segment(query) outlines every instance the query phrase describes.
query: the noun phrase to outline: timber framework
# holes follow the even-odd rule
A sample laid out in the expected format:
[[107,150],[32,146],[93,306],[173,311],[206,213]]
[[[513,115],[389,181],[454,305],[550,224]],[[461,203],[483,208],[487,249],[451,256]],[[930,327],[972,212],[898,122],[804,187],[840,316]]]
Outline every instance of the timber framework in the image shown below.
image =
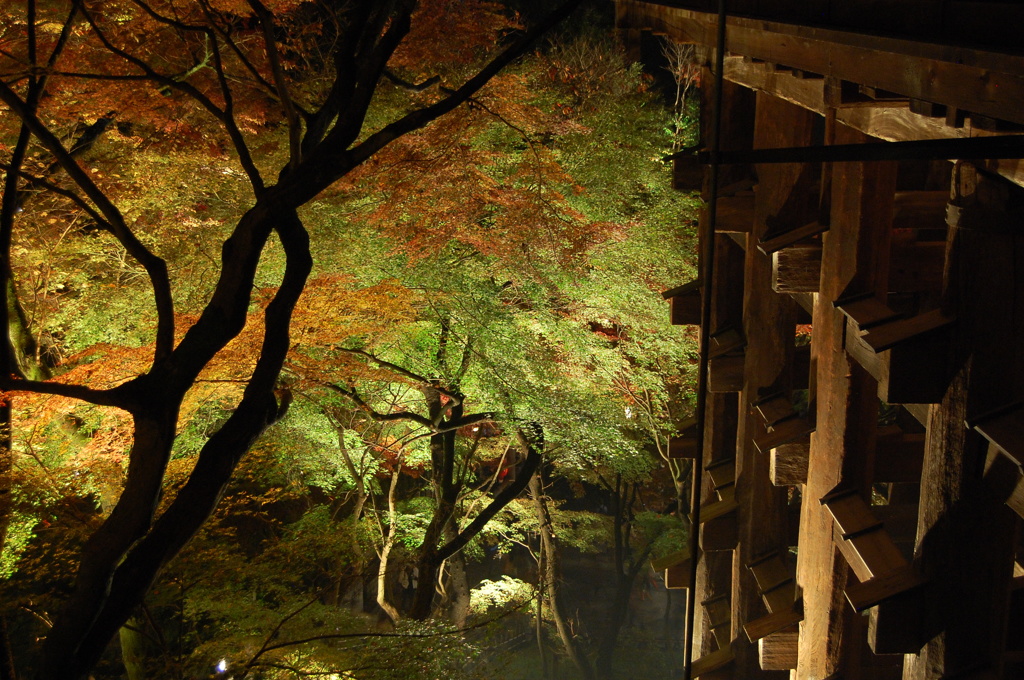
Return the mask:
[[726,4],[724,50],[719,46],[719,9],[699,0],[666,3],[617,0],[617,28],[635,49],[656,37],[695,45],[701,73],[703,149],[675,158],[677,189],[703,191],[700,277],[666,293],[674,324],[699,326],[703,356],[698,420],[672,440],[671,455],[694,459],[699,491],[692,515],[698,544],[657,564],[669,587],[687,588],[694,611],[692,652],[684,673],[692,677],[824,680],[1024,678],[1024,562],[1020,519],[1024,511],[1024,127],[1024,6],[1016,2],[949,0],[732,0]]

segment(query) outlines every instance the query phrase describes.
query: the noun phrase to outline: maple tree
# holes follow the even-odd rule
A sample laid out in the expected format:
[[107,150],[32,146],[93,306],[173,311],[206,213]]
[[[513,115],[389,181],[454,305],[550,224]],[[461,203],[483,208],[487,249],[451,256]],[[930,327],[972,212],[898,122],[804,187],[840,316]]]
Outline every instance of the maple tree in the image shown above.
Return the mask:
[[[73,589],[41,645],[36,673],[42,678],[75,678],[85,676],[142,599],[156,575],[180,551],[214,509],[237,464],[258,436],[286,412],[290,396],[277,382],[290,345],[290,321],[312,266],[309,237],[298,210],[404,134],[420,129],[465,103],[504,67],[520,56],[544,29],[566,15],[577,2],[566,3],[542,25],[528,30],[473,75],[457,67],[447,72],[457,85],[409,102],[407,112],[387,122],[372,120],[374,97],[392,64],[422,63],[416,49],[414,13],[419,3],[425,29],[455,11],[443,2],[232,2],[103,2],[38,3],[32,0],[7,11],[0,77],[0,98],[15,126],[6,130],[0,241],[4,270],[10,278],[16,227],[21,230],[20,210],[30,206],[39,238],[61,237],[45,227],[51,210],[76,211],[89,226],[113,237],[126,258],[142,268],[131,273],[148,281],[156,316],[147,366],[133,375],[98,375],[95,382],[74,382],[71,372],[49,381],[28,378],[17,366],[18,348],[0,342],[0,359],[11,373],[0,381],[9,394],[51,394],[121,411],[131,422],[123,488],[109,511],[82,546]],[[147,136],[159,137],[168,150],[201,148],[228,156],[235,186],[244,179],[252,198],[220,200],[219,215],[187,226],[190,239],[220,242],[219,274],[192,315],[179,315],[174,283],[187,276],[153,250],[154,233],[182,227],[172,216],[137,205],[123,211],[119,199],[130,205],[130,182],[145,183],[140,177],[110,176],[80,163],[63,137],[65,126],[108,110]],[[259,348],[230,416],[207,436],[186,479],[157,512],[184,401],[210,363],[248,326]],[[279,279],[263,308],[260,328],[249,327],[252,291],[272,239],[276,239]],[[264,126],[280,128],[287,141],[281,154],[257,154],[251,133]],[[463,2],[459,8],[493,18],[492,5]],[[6,325],[10,325],[11,288],[0,286]],[[460,48],[467,55],[481,47],[469,40]],[[228,224],[231,202],[240,208]],[[48,195],[36,201],[29,191]]]

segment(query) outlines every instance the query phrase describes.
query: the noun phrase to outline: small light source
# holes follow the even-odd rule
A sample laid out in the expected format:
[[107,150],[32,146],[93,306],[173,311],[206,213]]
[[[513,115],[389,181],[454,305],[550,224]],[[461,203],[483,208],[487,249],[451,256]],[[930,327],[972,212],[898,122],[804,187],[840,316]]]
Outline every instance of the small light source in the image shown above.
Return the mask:
[[221,659],[218,663],[216,667],[217,672],[222,673],[226,672],[228,665],[226,659]]
[[476,432],[480,430],[479,426],[476,426],[472,428],[473,433],[474,432]]

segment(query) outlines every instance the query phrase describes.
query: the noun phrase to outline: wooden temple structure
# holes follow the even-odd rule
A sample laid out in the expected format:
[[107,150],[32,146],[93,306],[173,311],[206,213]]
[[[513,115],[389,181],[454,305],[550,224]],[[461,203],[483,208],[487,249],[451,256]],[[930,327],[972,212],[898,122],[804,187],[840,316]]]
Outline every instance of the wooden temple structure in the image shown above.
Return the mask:
[[[678,189],[704,191],[700,278],[667,292],[674,322],[699,327],[706,363],[699,422],[672,440],[672,455],[693,458],[701,481],[695,549],[660,561],[668,587],[688,588],[695,609],[690,676],[708,679],[793,678],[800,680],[1024,678],[1024,561],[1020,518],[1024,510],[1024,149],[1024,7],[1021,3],[971,0],[728,0],[724,49],[718,52],[718,0],[659,2],[617,0],[617,27],[630,46],[657,36],[697,45],[702,73],[704,145],[717,128],[714,179],[707,152],[676,157]],[[713,95],[718,62],[722,64],[720,104]]]

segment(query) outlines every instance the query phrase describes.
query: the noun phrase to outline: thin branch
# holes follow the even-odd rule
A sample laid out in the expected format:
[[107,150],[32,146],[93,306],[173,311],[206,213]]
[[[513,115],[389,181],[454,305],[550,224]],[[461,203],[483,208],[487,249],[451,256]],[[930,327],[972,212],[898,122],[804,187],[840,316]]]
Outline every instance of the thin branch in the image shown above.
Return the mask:
[[[476,74],[448,96],[433,104],[411,112],[384,127],[344,154],[338,152],[347,146],[345,132],[337,128],[327,135],[325,142],[309,160],[312,164],[323,163],[329,168],[336,165],[340,160],[346,160],[353,165],[359,164],[396,139],[414,130],[421,128],[442,115],[451,111],[467,101],[482,88],[500,71],[523,55],[540,36],[567,17],[581,4],[583,0],[568,0],[493,59]],[[338,156],[348,156],[343,159]]]
[[113,228],[102,216],[79,195],[69,190],[60,187],[37,176],[30,174],[23,170],[14,170],[10,164],[0,162],[0,170],[7,172],[12,172],[26,181],[29,185],[44,189],[49,192],[66,198],[72,201],[102,228],[112,232]]
[[273,76],[277,94],[284,109],[289,128],[290,168],[295,169],[301,162],[301,149],[302,127],[300,119],[288,91],[281,62],[273,32],[273,15],[260,0],[248,0],[249,5],[257,15],[263,32],[266,52]]
[[470,631],[488,626],[509,616],[531,602],[527,601],[515,607],[510,608],[494,617],[466,627],[430,633],[375,633],[371,632],[363,633],[328,634],[307,637],[301,639],[288,641],[269,646],[263,653],[289,647],[297,646],[317,641],[336,640],[359,638],[384,638],[425,639],[457,635],[462,635]]
[[402,88],[416,92],[420,92],[425,90],[440,82],[440,77],[436,75],[429,78],[418,84],[404,80],[389,69],[385,68],[382,73],[388,80]]
[[332,383],[324,385],[329,389],[350,399],[364,412],[374,420],[380,422],[386,422],[408,420],[433,430],[433,426],[430,420],[425,417],[415,413],[406,411],[385,414],[379,412],[374,409],[360,397],[354,388],[348,389]]
[[212,100],[190,84],[159,73],[143,60],[113,45],[96,23],[93,17],[85,8],[82,0],[75,0],[93,31],[106,49],[140,69],[150,80],[185,93],[194,99],[223,125],[239,157],[239,161],[247,175],[257,197],[263,194],[265,185],[253,161],[247,145],[232,115],[232,104],[230,89],[227,85],[216,40],[213,41],[213,52],[215,67],[225,100],[225,109],[218,108]]
[[131,412],[133,406],[131,401],[125,395],[125,384],[112,388],[99,390],[76,384],[45,381],[26,380],[18,378],[0,376],[0,390],[11,392],[27,392],[69,397],[97,405],[112,406]]
[[152,252],[138,239],[125,222],[123,216],[119,210],[79,165],[57,137],[39,119],[29,105],[5,84],[0,83],[0,98],[17,115],[33,134],[47,149],[72,180],[85,194],[105,217],[112,233],[131,256],[143,266],[149,277],[154,293],[158,322],[154,362],[168,356],[173,346],[174,336],[174,308],[166,262]]
[[428,386],[451,400],[446,406],[449,408],[462,402],[462,397],[457,393],[437,386],[433,380],[398,365],[379,358],[373,354],[359,349],[353,349],[341,347],[336,347],[340,351],[361,356],[381,366],[413,380],[425,386]]

